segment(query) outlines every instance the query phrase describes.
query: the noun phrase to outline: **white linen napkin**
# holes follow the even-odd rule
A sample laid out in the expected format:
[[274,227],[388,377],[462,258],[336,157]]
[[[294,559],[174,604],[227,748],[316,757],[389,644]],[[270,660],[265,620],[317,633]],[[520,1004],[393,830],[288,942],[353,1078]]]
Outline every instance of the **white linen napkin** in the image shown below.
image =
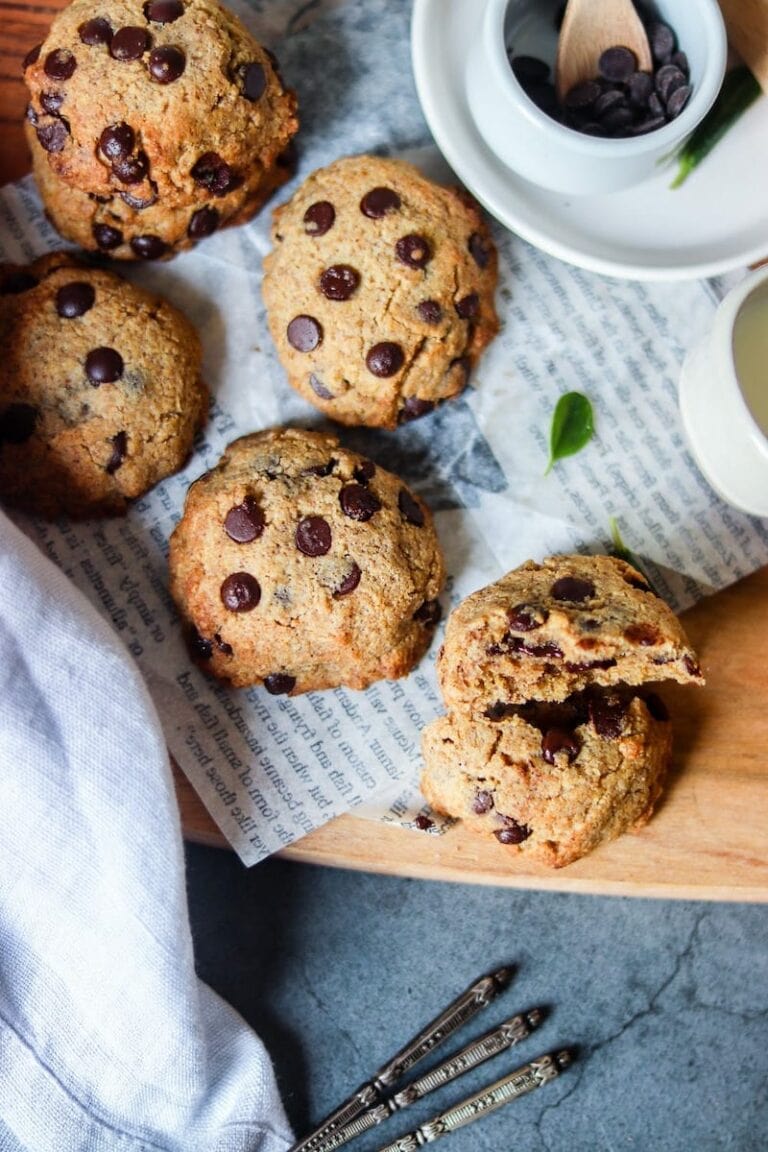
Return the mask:
[[292,1139],[264,1046],[235,1011],[196,978],[188,919],[180,827],[167,752],[153,704],[128,653],[76,587],[0,512],[0,1150],[32,1152],[156,1152],[281,1152]]

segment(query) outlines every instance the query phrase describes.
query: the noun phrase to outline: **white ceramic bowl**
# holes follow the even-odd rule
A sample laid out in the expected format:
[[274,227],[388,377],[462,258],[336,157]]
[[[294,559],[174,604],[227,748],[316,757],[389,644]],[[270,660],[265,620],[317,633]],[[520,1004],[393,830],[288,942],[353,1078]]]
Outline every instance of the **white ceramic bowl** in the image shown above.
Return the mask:
[[594,194],[629,187],[654,174],[660,162],[688,137],[710,108],[723,82],[727,51],[726,33],[717,0],[657,0],[658,16],[675,30],[680,48],[688,56],[693,93],[678,118],[649,134],[628,138],[598,138],[564,126],[538,108],[521,87],[510,67],[507,45],[530,40],[542,42],[541,23],[544,19],[551,30],[550,43],[534,53],[554,64],[555,33],[553,15],[556,6],[537,0],[486,0],[481,33],[469,50],[466,77],[467,101],[478,130],[495,155],[518,174],[544,188],[574,194]]
[[683,424],[691,451],[700,469],[717,493],[730,504],[752,515],[768,518],[768,436],[760,427],[745,399],[736,370],[734,351],[734,332],[740,312],[747,302],[759,298],[768,314],[768,267],[764,267],[749,275],[727,295],[716,311],[708,337],[689,352],[684,362],[679,385],[679,401]]

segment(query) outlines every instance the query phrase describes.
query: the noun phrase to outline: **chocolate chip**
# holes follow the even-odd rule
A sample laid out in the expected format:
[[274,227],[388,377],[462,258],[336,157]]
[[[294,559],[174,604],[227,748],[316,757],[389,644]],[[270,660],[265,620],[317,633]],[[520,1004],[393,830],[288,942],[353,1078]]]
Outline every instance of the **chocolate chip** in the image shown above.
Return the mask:
[[264,680],[264,686],[268,693],[272,695],[289,695],[295,687],[296,682],[296,678],[288,674],[281,673],[267,675]]
[[495,837],[503,844],[508,845],[516,845],[521,843],[528,839],[532,834],[532,830],[526,825],[518,823],[512,817],[504,816],[505,823],[505,827],[494,832]]
[[546,62],[538,58],[527,55],[520,55],[512,58],[510,62],[513,74],[523,86],[531,83],[544,81],[548,79],[550,72],[550,67]]
[[338,462],[335,458],[331,458],[324,463],[307,467],[302,470],[302,475],[312,475],[320,477],[326,477],[332,474],[336,467]]
[[672,54],[669,62],[679,68],[686,78],[687,79],[690,73],[690,68],[688,58],[685,52],[679,51]]
[[334,598],[340,598],[349,594],[355,590],[358,586],[362,575],[361,570],[356,562],[352,561],[350,570],[337,587],[333,594]]
[[574,733],[560,728],[553,727],[547,730],[543,736],[541,745],[543,758],[550,764],[555,765],[555,758],[558,753],[565,752],[569,762],[574,760],[580,751],[581,745]]
[[99,138],[99,148],[104,155],[112,161],[125,159],[132,154],[136,141],[134,130],[126,122],[119,122],[105,128]]
[[680,87],[685,85],[685,77],[681,70],[677,68],[673,65],[669,64],[661,67],[655,75],[655,84],[656,92],[664,103],[667,103],[673,93]]
[[120,246],[123,242],[123,233],[118,229],[106,224],[94,224],[92,230],[97,246],[104,251],[110,251]]
[[432,253],[429,243],[424,237],[417,234],[409,234],[397,240],[395,248],[397,258],[406,266],[417,269],[423,269],[431,259]]
[[675,34],[669,26],[661,22],[657,22],[650,25],[647,29],[648,38],[654,60],[660,63],[667,59],[675,49]]
[[333,399],[334,395],[322,382],[315,374],[310,374],[309,379],[310,386],[318,397],[328,400]]
[[161,24],[166,24],[174,22],[184,14],[184,7],[180,0],[147,0],[143,7],[144,16],[148,21]]
[[422,527],[425,522],[425,516],[424,511],[421,505],[406,488],[401,488],[398,497],[398,506],[401,514],[405,520],[415,526]]
[[668,96],[666,108],[668,116],[672,119],[676,118],[686,105],[691,95],[692,88],[685,84],[678,87]]
[[208,152],[201,155],[192,168],[190,173],[194,181],[199,185],[206,188],[215,195],[223,195],[235,188],[241,181],[233,172],[229,165],[215,152]]
[[111,438],[112,450],[111,456],[105,467],[105,471],[111,475],[117,471],[125,459],[127,452],[127,432],[121,431]]
[[519,604],[508,611],[507,618],[509,627],[514,631],[527,632],[538,629],[546,622],[549,614],[547,610],[537,606],[526,604]]
[[149,168],[149,162],[146,153],[142,151],[135,155],[113,161],[112,166],[112,171],[116,178],[123,183],[131,185],[141,183],[147,176]]
[[36,136],[42,148],[48,153],[58,153],[65,147],[69,133],[68,126],[61,120],[56,120],[51,123],[40,125],[36,128]]
[[32,125],[36,125],[38,122],[38,117],[36,112],[34,108],[30,102],[26,107],[25,112],[25,117]]
[[602,659],[582,662],[566,662],[565,667],[568,671],[575,672],[579,672],[590,669],[608,669],[616,666],[617,661],[613,658]]
[[664,108],[658,95],[654,91],[648,99],[648,111],[651,118],[660,118],[664,119]]
[[157,193],[151,192],[147,197],[139,197],[124,191],[119,191],[118,194],[123,201],[129,206],[137,210],[143,210],[153,205],[157,200]]
[[59,48],[48,53],[44,62],[44,70],[47,76],[58,81],[64,81],[71,78],[77,66],[77,61],[75,57],[69,50]]
[[190,630],[187,637],[187,644],[191,657],[196,660],[210,660],[213,654],[211,641],[203,637],[195,627],[191,626]]
[[306,234],[316,238],[325,235],[331,228],[335,221],[335,209],[329,201],[318,201],[308,207],[303,217]]
[[407,396],[404,400],[398,416],[398,420],[401,424],[410,422],[423,416],[433,411],[435,407],[435,403],[415,396]]
[[321,344],[323,337],[323,330],[321,324],[314,317],[307,315],[298,315],[287,325],[287,338],[292,347],[301,352],[311,352]]
[[456,312],[460,318],[470,320],[476,318],[479,312],[480,301],[477,293],[471,293],[458,301],[455,305]]
[[65,94],[57,90],[48,90],[42,92],[40,96],[40,103],[45,112],[53,116],[57,116],[63,103],[65,98]]
[[224,522],[224,528],[230,539],[238,543],[249,543],[262,535],[266,523],[263,511],[253,496],[246,496],[242,503],[235,505],[227,512]]
[[215,645],[220,652],[225,655],[233,655],[233,649],[231,645],[223,640],[220,633],[216,632],[213,637]]
[[87,354],[85,362],[85,370],[89,380],[95,386],[116,381],[121,378],[124,370],[124,361],[117,351],[109,347],[98,347]]
[[602,118],[602,128],[609,134],[616,136],[621,136],[625,135],[625,130],[631,127],[634,123],[634,113],[625,105],[618,105],[610,109]]
[[24,270],[11,273],[5,277],[0,285],[0,295],[18,295],[30,290],[37,286],[39,281],[35,276]]
[[366,193],[360,201],[360,210],[367,218],[376,219],[384,217],[387,213],[398,210],[402,204],[399,195],[391,188],[379,186]]
[[571,111],[581,111],[592,107],[601,94],[601,88],[595,81],[589,80],[579,83],[570,89],[564,98],[564,106]]
[[635,71],[637,67],[637,59],[634,53],[628,48],[624,46],[611,46],[600,55],[598,62],[598,72],[606,80],[616,83],[626,83]]
[[317,557],[327,554],[331,547],[332,541],[332,535],[330,525],[322,516],[308,516],[300,519],[295,532],[295,542],[298,549],[304,554],[310,557]]
[[354,468],[353,472],[354,480],[366,487],[375,474],[376,470],[376,466],[372,460],[364,460]]
[[82,316],[92,308],[95,301],[95,289],[89,282],[75,281],[61,286],[58,290],[56,296],[56,309],[59,317],[71,319]]
[[430,818],[420,812],[415,818],[414,823],[417,829],[424,831],[428,831],[429,829],[434,827],[434,822]]
[[39,60],[42,43],[39,43],[29,50],[23,60],[22,66],[24,71]]
[[377,377],[383,378],[395,375],[403,366],[405,359],[403,351],[400,345],[392,342],[381,342],[371,347],[366,356],[366,364],[370,372]]
[[579,603],[595,597],[595,586],[590,581],[574,577],[564,577],[557,580],[551,588],[551,595],[555,600],[575,603]]
[[478,267],[482,269],[486,268],[489,262],[491,254],[491,250],[488,242],[478,233],[476,232],[471,234],[468,241],[468,249]]
[[133,237],[130,241],[130,246],[135,255],[141,259],[154,260],[162,258],[168,250],[168,245],[158,236],[151,234],[146,234]]
[[145,29],[137,26],[125,26],[114,33],[110,43],[110,54],[114,59],[125,62],[138,60],[148,49],[151,43],[149,35]]
[[443,312],[441,305],[436,300],[426,300],[421,302],[417,306],[417,310],[419,315],[424,322],[433,325],[437,325],[442,320]]
[[361,522],[367,522],[381,507],[381,502],[368,488],[361,484],[351,483],[341,488],[339,495],[339,502],[344,515],[351,519]]
[[158,83],[165,85],[173,82],[180,78],[185,69],[186,59],[184,52],[176,46],[168,45],[152,49],[150,53],[148,67],[151,76]]
[[472,807],[473,812],[479,815],[485,814],[494,808],[494,798],[492,792],[480,789],[476,791],[475,796],[473,800]]
[[210,236],[218,227],[220,220],[219,212],[214,207],[206,206],[194,212],[190,220],[187,231],[189,238],[197,240]]
[[435,599],[426,601],[419,607],[413,615],[413,619],[424,625],[427,628],[435,628],[439,622],[442,614],[442,609],[439,601]]
[[627,82],[627,94],[630,102],[640,108],[644,108],[653,90],[653,78],[649,73],[640,71],[633,74]]
[[609,111],[617,107],[625,107],[625,98],[621,91],[614,89],[609,89],[601,94],[596,101],[592,109],[592,114],[599,120]]
[[663,638],[659,631],[651,625],[640,623],[629,625],[625,630],[623,636],[628,642],[635,645],[648,647],[657,645],[663,642]]
[[20,444],[26,442],[33,434],[39,411],[33,406],[23,403],[14,403],[6,407],[0,415],[0,440],[12,444]]
[[562,659],[564,653],[557,644],[552,641],[546,641],[540,644],[527,644],[519,637],[510,636],[507,632],[500,644],[491,646],[488,650],[490,654],[498,654],[504,651],[524,653],[531,656]]
[[78,28],[79,39],[86,45],[93,46],[110,43],[113,34],[112,29],[108,21],[104,18],[100,17],[96,17],[81,24]]
[[649,693],[645,699],[646,705],[653,719],[663,723],[669,721],[669,713],[666,706],[661,698],[655,693]]
[[253,62],[245,66],[243,74],[243,94],[246,99],[252,102],[258,101],[264,93],[267,83],[267,77],[263,65],[257,62]]
[[360,282],[360,274],[352,267],[346,264],[332,265],[323,271],[319,280],[320,289],[328,299],[338,301],[346,301],[353,295]]
[[617,739],[623,730],[628,703],[618,695],[612,693],[605,695],[591,697],[588,702],[588,710],[589,718],[599,736],[609,739]]
[[259,603],[261,596],[261,588],[257,580],[250,574],[246,572],[237,572],[227,577],[220,586],[220,599],[228,610],[234,612],[252,611]]

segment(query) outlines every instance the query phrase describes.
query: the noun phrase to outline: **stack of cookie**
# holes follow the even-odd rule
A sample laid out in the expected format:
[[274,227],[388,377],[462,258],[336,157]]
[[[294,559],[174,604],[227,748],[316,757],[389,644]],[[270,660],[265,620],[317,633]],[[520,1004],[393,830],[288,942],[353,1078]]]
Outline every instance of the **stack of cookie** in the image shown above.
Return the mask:
[[702,684],[702,674],[677,617],[652,591],[642,574],[622,560],[604,556],[556,556],[540,564],[529,562],[466,599],[450,616],[438,664],[440,685],[449,713],[424,731],[422,792],[436,811],[461,819],[471,829],[509,845],[524,856],[558,868],[572,862],[605,841],[645,823],[651,816],[671,756],[672,734],[666,707],[649,685],[663,679]]

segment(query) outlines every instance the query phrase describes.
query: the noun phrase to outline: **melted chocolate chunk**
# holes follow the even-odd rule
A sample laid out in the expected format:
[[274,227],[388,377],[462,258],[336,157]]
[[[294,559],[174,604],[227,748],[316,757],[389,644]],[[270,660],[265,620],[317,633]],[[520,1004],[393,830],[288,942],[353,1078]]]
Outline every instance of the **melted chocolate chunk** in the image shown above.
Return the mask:
[[319,279],[319,285],[322,292],[328,299],[336,301],[346,301],[353,295],[360,283],[360,275],[353,267],[343,264],[331,266],[323,271]]
[[119,122],[105,128],[99,138],[99,147],[102,153],[111,161],[122,160],[130,156],[135,146],[136,140],[134,131],[126,122]]
[[122,62],[130,62],[140,59],[149,48],[151,42],[150,37],[146,30],[137,26],[126,26],[121,28],[113,35],[109,46],[110,54],[113,58]]
[[489,244],[480,234],[475,232],[470,237],[468,243],[468,249],[478,267],[485,269],[490,261],[491,251]]
[[324,463],[308,467],[302,470],[302,475],[312,475],[320,477],[326,477],[332,474],[337,465],[338,461],[331,458]]
[[238,543],[249,543],[262,535],[266,523],[263,511],[253,496],[246,496],[242,503],[234,506],[227,512],[224,522],[224,528],[230,539]]
[[112,164],[112,172],[120,182],[131,185],[140,183],[147,177],[149,169],[149,161],[145,152],[141,151],[136,155],[114,160]]
[[596,695],[589,698],[588,703],[588,712],[590,721],[598,735],[608,739],[617,739],[623,730],[625,717],[630,702],[615,692],[603,695]]
[[195,182],[217,196],[221,196],[237,187],[242,181],[232,170],[217,152],[207,152],[200,156],[192,168],[190,174]]
[[63,150],[67,142],[69,131],[67,125],[61,120],[55,120],[50,123],[36,126],[36,136],[42,148],[48,153],[57,153]]
[[307,315],[298,315],[291,320],[287,327],[287,338],[292,347],[301,352],[311,352],[319,346],[323,338],[323,330],[321,324],[314,317]]
[[41,93],[40,98],[40,103],[45,112],[53,116],[57,116],[64,101],[66,95],[62,92],[57,90],[46,90]]
[[366,487],[361,484],[354,483],[343,486],[339,494],[339,501],[343,514],[349,518],[359,522],[365,522],[371,519],[375,513],[380,510],[381,504],[377,497]]
[[261,588],[257,580],[250,574],[246,572],[238,572],[230,575],[223,582],[220,589],[220,598],[226,609],[233,612],[242,612],[254,610],[261,599]]
[[489,813],[494,807],[494,800],[493,793],[487,790],[476,790],[475,796],[473,800],[472,807],[473,812],[479,815]]
[[0,414],[0,442],[4,442],[18,445],[28,441],[33,434],[38,416],[38,410],[29,404],[21,403],[13,403],[6,407]]
[[149,72],[155,82],[165,85],[171,83],[179,79],[185,71],[186,59],[184,52],[178,47],[171,45],[166,45],[153,49],[150,53],[148,67]]
[[243,74],[243,94],[245,98],[251,102],[257,102],[263,94],[267,85],[267,79],[266,72],[262,64],[257,62],[253,62],[245,66]]
[[104,18],[96,17],[82,23],[78,29],[79,39],[85,44],[91,46],[101,45],[103,44],[107,45],[111,42],[113,31],[108,21]]
[[342,580],[333,593],[334,598],[341,598],[351,593],[358,587],[362,574],[361,570],[356,562],[352,561],[350,570]]
[[317,376],[314,373],[309,375],[309,382],[310,386],[317,396],[323,399],[329,400],[334,398],[334,394],[327,388]]
[[495,837],[504,845],[516,845],[521,843],[528,839],[531,835],[532,831],[527,825],[521,824],[509,816],[504,816],[505,827],[494,832]]
[[579,603],[595,597],[595,587],[590,581],[574,577],[564,577],[559,579],[552,585],[551,594],[554,599],[562,602]]
[[424,237],[417,234],[409,234],[397,240],[395,250],[398,260],[407,266],[416,269],[423,269],[430,261],[432,254],[429,243]]
[[579,740],[573,732],[560,728],[554,727],[547,730],[542,739],[542,755],[549,764],[554,765],[556,754],[565,752],[570,763],[577,757],[581,747]]
[[269,674],[264,680],[264,686],[268,693],[272,695],[289,695],[295,687],[296,682],[296,678],[286,673]]
[[470,320],[474,319],[478,316],[480,307],[480,301],[477,293],[471,293],[456,302],[455,307],[457,314],[460,318]]
[[366,193],[360,202],[360,211],[370,219],[380,219],[389,212],[397,211],[401,205],[401,199],[393,189],[379,186]]
[[419,830],[426,831],[435,826],[434,823],[430,818],[423,814],[419,813],[415,818],[414,823]]
[[316,238],[325,235],[331,228],[335,221],[335,210],[333,204],[327,201],[318,201],[308,207],[304,214],[303,219],[306,234]]
[[330,526],[322,516],[308,516],[300,519],[295,532],[295,540],[296,546],[303,554],[313,558],[327,554],[331,547],[332,541],[332,534]]
[[43,67],[46,75],[53,80],[64,81],[72,77],[77,67],[77,61],[74,55],[69,50],[60,48],[47,53]]
[[124,369],[124,363],[120,354],[114,349],[110,347],[98,347],[87,354],[85,361],[85,371],[90,382],[95,386],[116,381],[122,377]]
[[403,518],[409,523],[418,527],[424,526],[425,520],[424,508],[421,505],[406,488],[401,488],[398,497],[398,508]]
[[159,236],[149,234],[133,237],[130,242],[130,246],[135,255],[142,259],[150,260],[154,260],[162,258],[168,250],[168,245]]
[[642,623],[637,623],[628,626],[624,631],[623,635],[625,640],[632,644],[646,647],[655,646],[663,642],[663,638],[659,631],[654,627],[650,625]]
[[420,302],[417,306],[417,311],[421,319],[426,323],[432,325],[436,325],[441,322],[443,315],[443,311],[441,305],[436,300],[427,300]]
[[403,351],[400,345],[393,342],[381,342],[370,348],[366,356],[366,364],[370,372],[377,377],[384,378],[395,375],[403,366],[405,359]]
[[123,463],[127,453],[127,432],[121,431],[111,438],[112,451],[109,459],[105,467],[105,471],[111,475],[115,473]]
[[366,487],[375,474],[376,470],[376,466],[372,460],[363,460],[353,469],[353,476],[356,481]]
[[190,220],[187,231],[189,238],[197,240],[210,236],[218,227],[220,220],[219,212],[214,207],[206,206],[194,212]]
[[144,16],[148,21],[161,24],[166,24],[174,22],[184,14],[184,7],[181,0],[148,0],[143,7]]
[[61,286],[57,291],[56,298],[56,309],[59,316],[63,318],[72,319],[82,316],[92,308],[95,302],[95,290],[92,284],[80,281],[75,281]]
[[507,612],[508,626],[514,631],[527,632],[540,628],[547,620],[549,614],[547,610],[536,605],[524,604],[518,604]]
[[413,619],[421,623],[426,627],[431,629],[436,627],[440,620],[442,613],[442,609],[439,601],[435,599],[426,601],[419,607],[413,615]]
[[398,420],[400,424],[408,423],[432,412],[436,406],[433,401],[425,400],[416,396],[409,396],[404,398],[402,406],[398,415]]
[[108,224],[93,224],[93,233],[97,246],[104,251],[110,251],[120,246],[123,242],[123,233],[118,229],[109,225]]

